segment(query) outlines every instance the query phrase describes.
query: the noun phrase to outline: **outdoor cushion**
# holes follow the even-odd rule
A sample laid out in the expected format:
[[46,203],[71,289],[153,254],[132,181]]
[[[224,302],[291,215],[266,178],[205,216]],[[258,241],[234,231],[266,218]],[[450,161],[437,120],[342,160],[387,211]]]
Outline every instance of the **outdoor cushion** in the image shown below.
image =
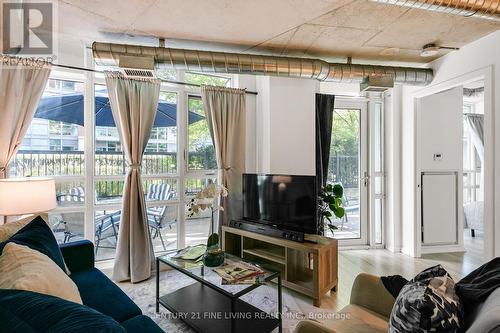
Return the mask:
[[26,246],[32,249],[40,252],[44,254],[54,261],[63,271],[67,272],[62,254],[55,238],[50,228],[44,220],[39,216],[37,216],[29,223],[8,239],[5,241],[0,243],[0,254],[8,242],[13,242],[17,244]]
[[144,315],[140,315],[135,317],[134,317],[123,322],[121,324],[126,330],[127,332],[132,333],[142,332],[155,333],[163,333],[164,331],[159,328],[154,322],[151,318]]
[[80,295],[84,304],[96,310],[113,318],[121,323],[126,320],[141,314],[141,310],[124,292],[98,269],[94,268],[86,271],[74,272],[70,276],[75,283],[80,291]]
[[72,302],[64,300],[60,298],[29,291],[11,290],[6,290],[0,289],[0,331],[12,333],[31,333],[40,332],[63,333],[86,333],[90,332],[103,333],[122,333],[126,332],[122,326],[110,317],[102,314],[86,306]]

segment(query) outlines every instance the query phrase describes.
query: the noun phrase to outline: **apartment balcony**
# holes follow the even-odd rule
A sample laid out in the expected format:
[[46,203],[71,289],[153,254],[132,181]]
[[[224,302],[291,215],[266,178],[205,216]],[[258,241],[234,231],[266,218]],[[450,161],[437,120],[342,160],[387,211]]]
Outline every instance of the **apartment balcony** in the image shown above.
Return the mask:
[[[10,177],[41,176],[84,176],[85,170],[84,151],[67,151],[19,150],[9,167]],[[143,157],[142,170],[142,175],[154,175],[173,174],[177,173],[177,152],[145,152]],[[104,176],[121,175],[126,173],[127,166],[122,152],[100,151],[95,153],[95,176]],[[212,168],[215,164],[213,152],[208,151],[204,152],[189,152],[189,167],[196,169],[207,169]]]

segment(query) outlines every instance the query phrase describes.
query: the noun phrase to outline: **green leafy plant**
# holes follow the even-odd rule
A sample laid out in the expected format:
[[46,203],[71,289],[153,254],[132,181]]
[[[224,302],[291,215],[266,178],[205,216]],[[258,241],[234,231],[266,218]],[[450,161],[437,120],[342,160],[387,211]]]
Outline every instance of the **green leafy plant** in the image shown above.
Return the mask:
[[217,247],[219,244],[219,237],[217,233],[212,233],[209,237],[207,241],[207,249],[212,249],[210,248]]
[[325,218],[328,222],[324,225],[327,227],[333,232],[338,229],[333,223],[332,220],[333,217],[339,218],[343,218],[345,215],[345,209],[342,207],[343,201],[342,202],[344,188],[339,184],[328,184],[322,188],[322,192],[320,196],[319,207],[319,213],[324,224]]

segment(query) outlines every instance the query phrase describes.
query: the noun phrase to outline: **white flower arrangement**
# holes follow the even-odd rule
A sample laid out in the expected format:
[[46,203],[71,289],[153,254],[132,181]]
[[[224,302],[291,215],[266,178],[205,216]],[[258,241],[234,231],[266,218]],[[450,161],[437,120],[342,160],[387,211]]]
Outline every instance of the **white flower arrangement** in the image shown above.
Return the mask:
[[189,211],[188,216],[191,217],[198,214],[208,208],[210,208],[214,211],[218,210],[222,211],[225,209],[223,207],[217,204],[217,199],[220,197],[225,197],[228,195],[228,191],[226,187],[212,183],[198,193],[196,195],[189,203]]

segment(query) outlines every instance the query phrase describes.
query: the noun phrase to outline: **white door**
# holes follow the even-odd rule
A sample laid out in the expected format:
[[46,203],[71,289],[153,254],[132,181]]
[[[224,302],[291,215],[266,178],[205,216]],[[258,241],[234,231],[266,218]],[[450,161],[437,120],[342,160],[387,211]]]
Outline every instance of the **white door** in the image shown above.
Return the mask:
[[[328,182],[341,183],[344,188],[344,206],[346,213],[345,217],[341,219],[335,219],[334,223],[338,229],[334,233],[334,237],[340,240],[342,245],[352,245],[367,244],[368,226],[368,194],[369,182],[368,157],[368,128],[367,103],[356,101],[337,99],[335,103],[332,132],[328,178]],[[331,236],[331,233],[327,231],[327,235]]]

